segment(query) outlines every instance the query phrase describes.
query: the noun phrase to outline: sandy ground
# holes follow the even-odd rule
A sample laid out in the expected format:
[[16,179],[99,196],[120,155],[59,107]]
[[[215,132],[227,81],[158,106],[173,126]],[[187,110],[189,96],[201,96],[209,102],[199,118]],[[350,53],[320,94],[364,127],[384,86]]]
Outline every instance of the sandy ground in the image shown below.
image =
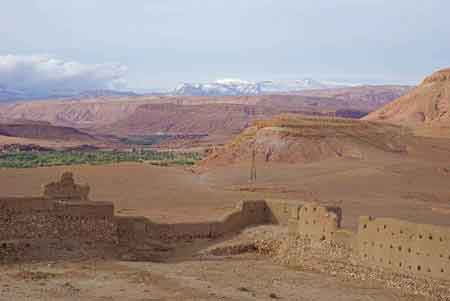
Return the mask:
[[[231,208],[239,199],[258,199],[263,198],[301,200],[318,199],[336,203],[343,207],[345,227],[354,228],[359,215],[390,216],[420,222],[450,225],[450,156],[445,157],[446,149],[439,155],[431,158],[394,156],[375,158],[371,161],[338,159],[303,165],[257,165],[258,178],[255,183],[248,183],[249,166],[244,165],[210,170],[200,174],[178,167],[166,168],[140,164],[38,168],[34,169],[0,169],[0,196],[27,196],[40,194],[41,185],[57,179],[62,172],[69,170],[74,172],[78,181],[91,184],[92,190],[91,199],[101,201],[113,201],[119,214],[144,215],[158,221],[190,221],[215,219]],[[307,271],[290,270],[255,255],[240,255],[214,259],[204,259],[189,257],[164,263],[101,261],[59,262],[13,265],[3,266],[0,275],[0,300],[268,300],[278,298],[282,300],[427,300],[421,297],[405,295],[397,290],[383,289],[376,284],[357,281],[345,282],[334,277]]]
[[423,297],[408,295],[396,290],[382,289],[374,283],[366,282],[344,282],[334,277],[314,273],[288,269],[253,255],[242,255],[226,259],[192,260],[164,263],[102,261],[59,262],[7,266],[2,268],[0,276],[0,300],[275,300],[340,300],[344,301],[355,300],[427,300]]
[[211,220],[220,216],[235,205],[237,201],[244,199],[259,199],[264,198],[297,200],[302,201],[315,199],[340,205],[344,211],[344,226],[355,228],[359,216],[364,215],[401,218],[417,222],[450,225],[450,152],[447,160],[428,161],[418,158],[397,157],[393,156],[370,161],[351,159],[336,159],[301,165],[264,164],[257,166],[257,180],[253,183],[248,182],[250,166],[244,165],[213,169],[201,174],[195,174],[188,170],[178,167],[165,168],[142,164],[126,164],[102,166],[81,166],[26,169],[0,169],[0,196],[21,196],[40,195],[42,184],[56,180],[63,171],[74,171],[77,181],[91,184],[91,196],[93,200],[114,202],[119,214],[147,216],[157,221],[186,221]]
[[[234,191],[245,190],[260,192],[271,198],[275,198],[299,200],[317,200],[337,204],[343,208],[344,220],[344,227],[355,228],[359,216],[366,215],[401,218],[416,222],[450,225],[450,219],[448,213],[450,202],[450,174],[442,170],[443,164],[406,159],[402,161],[396,160],[385,160],[374,162],[367,162],[356,160],[332,160],[304,165],[262,166],[258,167],[258,179],[255,183],[250,185],[245,182],[246,175],[243,167],[228,168],[222,171],[216,170],[207,175],[210,182]],[[450,162],[445,166],[450,166]]]
[[172,167],[157,167],[152,165],[127,163],[127,164],[100,166],[79,166],[24,169],[0,169],[0,196],[21,196],[40,195],[42,190],[42,184],[57,180],[64,171],[73,171],[77,182],[88,183],[91,187],[91,199],[98,201],[113,201],[116,207],[116,212],[129,215],[147,216],[159,221],[190,221],[215,219],[234,206],[240,198],[253,198],[252,193],[243,193],[211,188],[203,179],[182,168]]

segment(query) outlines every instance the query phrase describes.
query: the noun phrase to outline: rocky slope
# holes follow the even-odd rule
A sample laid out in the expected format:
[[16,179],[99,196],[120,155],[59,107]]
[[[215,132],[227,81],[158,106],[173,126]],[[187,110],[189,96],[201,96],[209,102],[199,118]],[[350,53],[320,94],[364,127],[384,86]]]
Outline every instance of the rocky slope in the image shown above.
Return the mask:
[[53,100],[49,101],[37,101],[17,103],[13,104],[0,106],[0,116],[13,120],[20,119],[49,122],[56,125],[63,126],[69,126],[79,128],[87,128],[109,124],[126,117],[135,111],[137,107],[145,102],[138,98],[126,98],[113,99],[100,97],[93,99],[89,98],[78,101]]
[[392,85],[370,86],[362,86],[347,88],[324,89],[320,90],[311,90],[299,92],[299,95],[321,97],[339,100],[343,106],[355,109],[355,104],[359,104],[359,108],[371,111],[376,109],[404,95],[414,88],[410,86]]
[[87,143],[93,143],[98,140],[93,136],[76,129],[68,127],[55,126],[48,123],[40,122],[19,121],[11,122],[5,123],[0,123],[0,136],[9,137],[50,140],[67,141],[75,141]]
[[348,119],[332,118],[305,117],[289,114],[284,114],[266,121],[257,121],[224,147],[216,149],[202,162],[203,166],[225,165],[234,163],[251,162],[254,150],[257,162],[307,163],[332,158],[342,157],[364,159],[380,152],[397,154],[408,153],[407,142],[409,135],[403,128],[393,125]]
[[126,118],[105,126],[97,128],[97,131],[104,133],[111,133],[122,136],[129,135],[142,135],[159,133],[170,134],[186,134],[201,135],[224,134],[228,135],[237,134],[254,120],[277,114],[280,111],[272,107],[263,107],[252,105],[230,104],[219,103],[215,104],[185,105],[181,105],[169,103],[163,104],[147,104],[139,106],[134,112]]
[[450,68],[437,71],[428,77],[415,89],[391,103],[386,105],[365,117],[366,120],[383,121],[393,123],[406,125],[413,128],[418,135],[433,136],[443,136],[450,137]]

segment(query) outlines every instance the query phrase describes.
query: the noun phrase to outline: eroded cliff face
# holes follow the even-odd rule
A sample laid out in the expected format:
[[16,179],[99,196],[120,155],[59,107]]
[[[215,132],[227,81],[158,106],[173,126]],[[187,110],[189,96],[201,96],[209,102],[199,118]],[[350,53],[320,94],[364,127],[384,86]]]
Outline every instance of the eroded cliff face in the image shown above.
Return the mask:
[[365,120],[382,121],[405,125],[413,128],[418,135],[431,136],[441,136],[450,137],[450,69],[443,69],[432,74],[424,79],[420,85],[409,93],[373,112],[364,118]]
[[407,132],[402,128],[394,126],[368,122],[334,118],[309,118],[293,115],[281,115],[270,120],[255,122],[253,126],[248,128],[239,135],[230,143],[223,148],[213,151],[201,164],[206,165],[220,165],[251,161],[254,153],[256,161],[291,163],[304,163],[342,157],[363,159],[375,152],[406,153],[407,149],[406,142]]

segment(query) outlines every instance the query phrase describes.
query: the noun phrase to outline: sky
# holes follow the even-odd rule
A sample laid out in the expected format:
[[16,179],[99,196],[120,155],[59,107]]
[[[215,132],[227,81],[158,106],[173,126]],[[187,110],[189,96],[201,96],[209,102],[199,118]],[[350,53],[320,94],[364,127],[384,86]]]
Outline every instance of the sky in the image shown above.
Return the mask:
[[346,81],[356,83],[385,83],[416,84],[425,76],[438,69],[450,66],[450,0],[199,0],[80,0],[72,1],[50,0],[2,0],[0,12],[0,87],[42,89],[58,87],[80,89],[110,88],[143,91],[173,87],[182,82],[212,81],[223,78],[238,78],[247,80],[292,79],[310,77],[320,80]]

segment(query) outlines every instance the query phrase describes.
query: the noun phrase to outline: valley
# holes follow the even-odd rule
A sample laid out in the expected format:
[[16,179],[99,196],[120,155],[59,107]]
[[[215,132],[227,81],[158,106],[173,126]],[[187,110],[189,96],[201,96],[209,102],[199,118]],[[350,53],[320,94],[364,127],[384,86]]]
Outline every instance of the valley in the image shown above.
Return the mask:
[[[302,92],[298,94],[230,97],[132,97],[105,99],[35,101],[1,106],[3,151],[0,156],[0,197],[13,200],[39,195],[43,184],[68,171],[74,172],[76,183],[89,183],[91,200],[112,203],[118,221],[128,219],[150,219],[146,229],[159,225],[169,228],[209,225],[236,208],[236,201],[264,200],[273,204],[312,204],[341,210],[343,219],[339,225],[345,235],[357,231],[361,216],[394,218],[416,223],[450,227],[449,216],[450,140],[444,137],[421,136],[412,124],[371,117],[391,106],[393,98],[415,92],[401,86],[339,88]],[[9,266],[1,280],[7,286],[1,293],[9,298],[41,298],[50,296],[56,300],[88,298],[95,300],[127,298],[133,300],[143,300],[149,296],[163,300],[271,300],[276,299],[299,300],[357,300],[365,297],[369,291],[374,300],[436,300],[448,293],[447,282],[424,282],[420,279],[396,277],[392,273],[346,266],[339,268],[341,263],[317,261],[292,266],[266,250],[254,247],[266,243],[277,252],[283,252],[288,229],[285,225],[253,227],[217,238],[195,237],[194,232],[185,239],[165,244],[152,237],[149,249],[139,246],[136,253],[147,256],[159,254],[157,259],[137,261],[84,255],[69,259],[57,259],[44,263],[21,263]],[[301,260],[318,259],[309,253]],[[362,120],[357,118],[375,110]],[[25,291],[25,281],[31,282]],[[256,277],[255,271],[265,275]]]
[[0,20],[0,301],[450,301],[450,17],[450,1],[436,0],[359,1],[251,0],[91,1],[19,0],[1,2]]

